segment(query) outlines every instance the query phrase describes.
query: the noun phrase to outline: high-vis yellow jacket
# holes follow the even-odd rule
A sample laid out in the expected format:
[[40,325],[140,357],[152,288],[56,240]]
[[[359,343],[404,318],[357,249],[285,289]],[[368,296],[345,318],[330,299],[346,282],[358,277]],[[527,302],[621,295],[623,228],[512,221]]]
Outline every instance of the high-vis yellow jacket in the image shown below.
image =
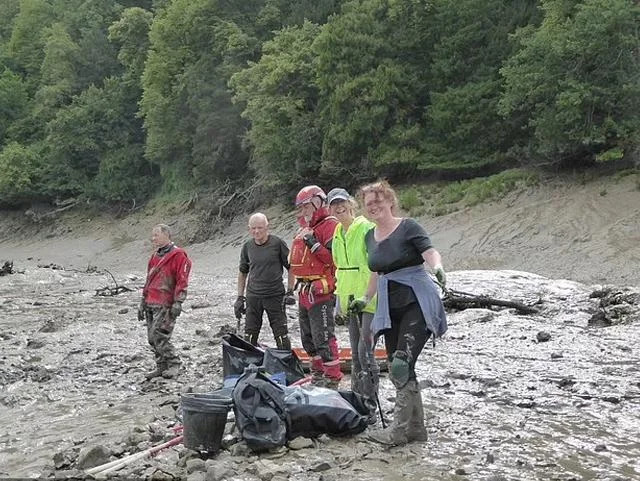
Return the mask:
[[[340,308],[340,313],[346,314],[350,295],[357,299],[365,295],[371,273],[368,267],[367,252],[365,242],[365,234],[376,225],[362,216],[358,216],[354,220],[345,234],[342,224],[336,226],[332,243],[332,253],[336,269],[336,280],[337,284],[335,293],[338,298],[338,304]],[[371,313],[375,313],[376,301],[375,296],[364,310]]]

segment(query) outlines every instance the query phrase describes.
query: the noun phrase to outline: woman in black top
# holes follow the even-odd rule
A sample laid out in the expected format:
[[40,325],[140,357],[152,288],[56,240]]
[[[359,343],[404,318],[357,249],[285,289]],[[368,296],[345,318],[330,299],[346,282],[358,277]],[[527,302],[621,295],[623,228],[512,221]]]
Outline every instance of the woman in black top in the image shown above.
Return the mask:
[[438,290],[424,267],[425,262],[430,266],[442,287],[447,281],[441,258],[424,229],[414,219],[398,217],[394,214],[397,203],[395,192],[385,180],[361,188],[360,196],[367,217],[375,223],[376,227],[368,232],[365,238],[368,252],[368,263],[371,271],[377,273],[375,283],[371,282],[364,300],[370,299],[377,289],[378,299],[377,310],[371,326],[375,336],[384,334],[390,365],[390,378],[397,390],[393,422],[388,430],[372,434],[372,438],[385,444],[398,445],[413,441],[425,441],[427,436],[420,390],[416,379],[415,366],[418,357],[427,341],[433,334],[437,338],[446,332],[446,317]]

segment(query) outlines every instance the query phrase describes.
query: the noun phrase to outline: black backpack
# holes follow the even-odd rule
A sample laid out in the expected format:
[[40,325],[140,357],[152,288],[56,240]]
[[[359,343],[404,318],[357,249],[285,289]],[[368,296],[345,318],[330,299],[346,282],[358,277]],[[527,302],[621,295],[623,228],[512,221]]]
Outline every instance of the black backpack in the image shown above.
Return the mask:
[[265,376],[260,368],[253,365],[245,369],[244,373],[238,380],[233,390],[232,397],[234,405],[235,421],[240,433],[250,449],[257,452],[264,451],[276,447],[283,446],[287,440],[287,435],[290,423],[285,401],[283,388],[275,383]]

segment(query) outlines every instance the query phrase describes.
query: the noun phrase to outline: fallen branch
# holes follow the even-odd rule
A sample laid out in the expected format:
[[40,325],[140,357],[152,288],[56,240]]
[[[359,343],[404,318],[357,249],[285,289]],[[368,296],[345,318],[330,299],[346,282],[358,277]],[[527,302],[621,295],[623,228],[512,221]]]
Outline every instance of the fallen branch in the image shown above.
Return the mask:
[[103,270],[110,275],[113,280],[115,287],[113,288],[108,286],[96,289],[96,296],[114,296],[124,292],[130,292],[133,290],[127,287],[119,285],[116,280],[112,273],[106,269]]
[[445,288],[444,291],[445,295],[443,301],[445,308],[452,309],[463,310],[469,308],[485,308],[500,307],[513,308],[522,314],[534,314],[539,312],[537,308],[517,301],[504,300],[482,295],[475,295],[463,292]]

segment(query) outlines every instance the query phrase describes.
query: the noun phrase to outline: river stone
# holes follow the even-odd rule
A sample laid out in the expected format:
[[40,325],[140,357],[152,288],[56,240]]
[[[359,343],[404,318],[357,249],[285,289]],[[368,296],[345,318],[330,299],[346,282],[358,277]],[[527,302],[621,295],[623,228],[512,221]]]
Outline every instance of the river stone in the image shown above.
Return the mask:
[[45,343],[43,340],[37,339],[29,339],[28,338],[26,347],[30,349],[39,349],[43,347],[44,347]]
[[55,469],[59,470],[62,468],[67,467],[71,465],[73,456],[70,451],[61,451],[55,453],[53,457],[53,461]]
[[164,471],[160,469],[156,469],[158,470],[154,471],[150,478],[151,481],[173,481],[175,478],[173,474]]
[[536,336],[538,343],[547,342],[551,340],[551,335],[549,332],[543,331],[539,331]]
[[313,441],[309,438],[303,437],[298,437],[288,442],[288,447],[293,450],[299,450],[314,447]]
[[200,302],[195,302],[191,304],[191,309],[201,309],[211,307],[211,303],[206,301],[198,301]]
[[98,446],[86,447],[81,450],[78,457],[76,465],[77,468],[83,470],[101,465],[110,461],[111,451],[103,445],[96,445]]
[[224,464],[220,465],[209,466],[206,472],[205,481],[222,481],[229,478],[233,473],[230,467]]
[[192,473],[189,473],[187,477],[187,481],[205,481],[205,473],[200,471]]
[[316,464],[310,468],[310,471],[317,472],[321,472],[329,470],[333,467],[329,462],[324,461],[317,464]]
[[229,449],[231,455],[234,456],[244,456],[248,454],[249,453],[249,449],[246,443],[244,442],[240,442],[235,444]]
[[272,481],[273,478],[277,476],[287,476],[289,473],[288,469],[273,462],[268,460],[259,460],[255,465],[257,468],[257,476],[263,481]]
[[194,459],[189,459],[186,464],[187,473],[201,472],[205,472],[207,468],[204,460],[197,458],[192,458]]

